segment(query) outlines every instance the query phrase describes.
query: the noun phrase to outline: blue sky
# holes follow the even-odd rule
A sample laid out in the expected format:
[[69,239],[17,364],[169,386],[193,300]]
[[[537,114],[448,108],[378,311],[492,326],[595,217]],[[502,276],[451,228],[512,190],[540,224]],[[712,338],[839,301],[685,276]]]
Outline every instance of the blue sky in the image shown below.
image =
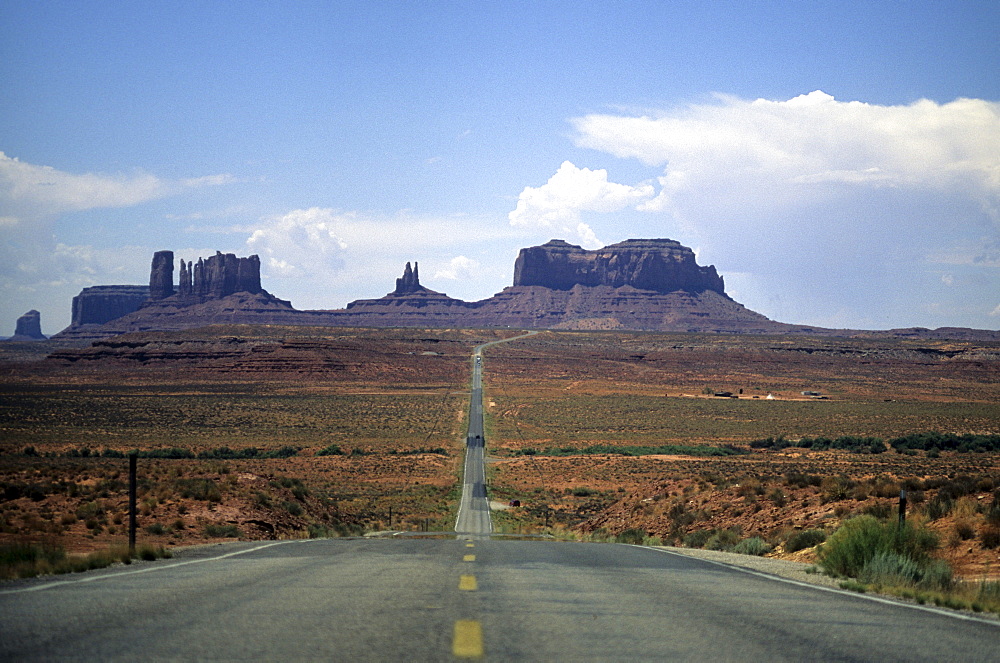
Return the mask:
[[461,299],[483,299],[510,284],[517,250],[557,237],[592,248],[633,237],[670,237],[694,248],[702,264],[716,264],[734,299],[774,319],[795,323],[862,328],[965,326],[1000,329],[1000,5],[994,2],[208,2],[58,2],[5,0],[0,9],[0,334],[12,333],[16,317],[32,308],[42,311],[43,331],[51,334],[69,324],[70,298],[86,285],[146,282],[152,251],[169,248],[188,260],[220,251],[261,255],[264,288],[302,308],[333,308],[390,291],[405,262],[419,260],[423,284]]

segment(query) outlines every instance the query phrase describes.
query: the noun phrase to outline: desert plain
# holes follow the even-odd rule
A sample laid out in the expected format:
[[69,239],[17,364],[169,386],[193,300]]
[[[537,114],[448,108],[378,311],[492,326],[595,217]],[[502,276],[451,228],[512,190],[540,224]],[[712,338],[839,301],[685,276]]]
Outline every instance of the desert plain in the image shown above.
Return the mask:
[[[802,532],[831,532],[852,514],[896,519],[901,488],[907,492],[907,517],[939,533],[942,554],[963,578],[1000,578],[1000,382],[1000,342],[663,333],[547,331],[487,350],[484,363],[489,488],[500,532],[645,541],[687,546],[760,537],[775,556],[811,560]],[[89,345],[66,346],[49,342],[0,344],[0,541],[50,542],[82,554],[126,541],[128,452],[139,453],[139,540],[169,547],[227,540],[356,535],[380,531],[447,531],[453,527],[459,495],[473,346],[519,334],[518,330],[320,328],[229,325],[174,332],[131,333]]]

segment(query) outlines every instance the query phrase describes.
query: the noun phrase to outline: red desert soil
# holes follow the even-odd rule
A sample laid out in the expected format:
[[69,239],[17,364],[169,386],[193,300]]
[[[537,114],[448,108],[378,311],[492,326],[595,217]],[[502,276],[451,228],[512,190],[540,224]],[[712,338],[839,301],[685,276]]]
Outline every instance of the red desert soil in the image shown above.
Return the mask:
[[[705,529],[738,528],[741,538],[760,534],[781,551],[790,534],[805,529],[831,530],[855,512],[893,518],[900,486],[911,494],[909,517],[940,532],[943,553],[964,576],[995,576],[1000,563],[988,516],[1000,484],[997,453],[859,453],[797,449],[749,450],[749,442],[770,437],[893,437],[922,432],[1000,434],[1000,346],[984,342],[585,332],[546,333],[490,349],[485,361],[492,496],[499,500],[520,499],[523,506],[497,515],[501,527],[523,531],[545,528],[613,535],[632,528],[677,544]],[[179,449],[216,458],[140,459],[140,538],[180,545],[230,537],[267,538],[353,532],[389,527],[409,529],[449,527],[456,503],[467,396],[471,347],[516,331],[301,328],[230,326],[180,332],[130,334],[91,346],[57,349],[49,345],[0,345],[0,541],[28,538],[52,540],[79,552],[123,540],[127,460],[99,455]],[[582,452],[597,445],[734,447],[749,453],[720,457],[662,453],[642,456]],[[275,452],[285,446],[296,451],[288,458],[220,458],[217,450]],[[718,398],[705,393],[730,392],[740,398]],[[574,455],[546,456],[553,449]]]

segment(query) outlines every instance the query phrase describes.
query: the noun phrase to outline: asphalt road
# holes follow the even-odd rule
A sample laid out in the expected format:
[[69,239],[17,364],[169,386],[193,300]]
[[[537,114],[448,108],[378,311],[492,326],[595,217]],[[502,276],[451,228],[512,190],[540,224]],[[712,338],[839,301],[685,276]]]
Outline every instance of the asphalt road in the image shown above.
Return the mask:
[[995,661],[1000,650],[1000,625],[778,581],[663,551],[633,546],[542,541],[343,539],[248,544],[183,552],[173,560],[65,577],[24,581],[0,588],[0,660],[237,660],[438,661],[482,655],[488,660],[593,661],[597,660],[802,661]]
[[530,336],[538,332],[529,332],[518,336],[488,343],[475,347],[473,353],[473,369],[472,373],[468,431],[466,441],[465,457],[463,477],[463,490],[456,521],[455,531],[467,539],[480,539],[489,535],[493,530],[485,477],[485,448],[483,418],[482,372],[482,351],[491,346]]
[[481,351],[483,346],[477,346],[473,356],[473,369],[469,413],[469,421],[465,452],[462,495],[456,520],[455,530],[467,538],[481,538],[493,532],[485,478],[484,437],[481,371],[482,363]]

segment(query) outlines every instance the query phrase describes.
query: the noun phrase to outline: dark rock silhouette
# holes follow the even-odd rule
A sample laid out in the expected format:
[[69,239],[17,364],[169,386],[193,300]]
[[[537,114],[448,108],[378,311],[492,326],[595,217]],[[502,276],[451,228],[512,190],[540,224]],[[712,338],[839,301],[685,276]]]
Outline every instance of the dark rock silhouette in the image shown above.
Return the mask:
[[40,313],[36,310],[32,310],[17,318],[16,325],[14,336],[9,340],[25,341],[44,340],[48,338],[42,334],[40,324]]
[[404,295],[428,290],[419,284],[419,271],[418,263],[414,262],[412,270],[409,262],[407,262],[405,267],[403,276],[396,279],[396,287],[392,295]]
[[[99,324],[88,322],[115,314],[109,298],[117,290],[141,286],[100,286],[86,289],[74,302],[74,324],[54,338],[97,339],[128,332],[181,330],[215,324],[243,324],[388,327],[407,326],[484,328],[491,327],[598,330],[603,329],[751,334],[876,335],[936,338],[963,337],[1000,341],[1000,332],[981,330],[893,330],[878,332],[827,329],[775,322],[739,304],[725,293],[724,281],[713,266],[699,266],[691,249],[669,239],[630,239],[592,252],[558,239],[539,246],[522,249],[516,261],[513,285],[482,301],[466,302],[429,289],[419,284],[419,265],[407,263],[394,291],[381,298],[352,301],[345,309],[299,311],[261,288],[258,256],[241,257],[220,253],[193,263],[181,260],[179,285],[175,294],[165,275],[173,274],[172,251],[158,252],[154,257],[147,300],[136,310]],[[86,306],[89,300],[102,305]]]
[[71,327],[81,327],[85,325],[101,325],[138,310],[149,297],[149,286],[131,285],[101,285],[84,288],[72,301],[72,312]]
[[553,240],[541,246],[522,249],[515,264],[514,286],[539,286],[559,290],[568,290],[577,285],[618,287],[627,286],[660,293],[683,291],[698,293],[708,290],[724,295],[724,282],[713,266],[704,267],[697,265],[693,251],[675,241],[666,239],[630,239],[601,249],[589,251],[561,240]]
[[173,277],[173,251],[159,251],[153,254],[149,285],[149,300],[155,301],[164,299],[174,294]]
[[238,292],[259,293],[263,291],[260,279],[260,264],[259,257],[255,255],[239,259],[235,254],[218,252],[213,256],[198,259],[197,263],[180,260],[179,281],[177,295],[182,298],[203,301],[210,299],[219,299]]

